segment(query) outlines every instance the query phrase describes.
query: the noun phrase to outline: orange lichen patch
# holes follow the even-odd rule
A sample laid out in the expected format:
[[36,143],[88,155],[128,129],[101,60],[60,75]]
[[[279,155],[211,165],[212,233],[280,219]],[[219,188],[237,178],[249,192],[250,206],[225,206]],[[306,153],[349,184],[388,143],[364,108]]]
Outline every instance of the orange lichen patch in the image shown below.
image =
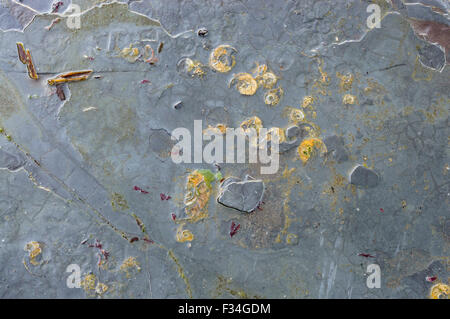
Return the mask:
[[450,293],[450,286],[446,284],[440,283],[438,283],[431,287],[430,291],[430,295],[429,298],[432,299],[440,299],[447,298],[448,300]]
[[258,89],[258,85],[255,79],[248,73],[239,73],[235,75],[234,76],[230,82],[229,87],[230,87],[235,84],[238,91],[243,95],[254,95]]
[[356,96],[349,94],[345,94],[343,98],[343,104],[346,105],[352,105],[356,103],[357,101],[357,100]]
[[42,252],[41,244],[40,243],[35,241],[31,241],[25,245],[24,250],[29,252],[29,259],[31,264],[35,266],[39,265],[40,262],[37,261]]
[[305,96],[303,99],[302,103],[302,107],[305,108],[310,107],[314,102],[314,97],[312,96]]
[[39,77],[37,73],[31,57],[31,54],[29,50],[25,50],[23,43],[17,42],[16,44],[17,46],[19,59],[22,63],[27,65],[28,74],[31,79],[33,79],[37,80]]
[[298,153],[303,163],[305,164],[310,158],[313,155],[318,151],[323,154],[324,153],[326,153],[326,147],[322,140],[321,140],[317,138],[309,138],[302,141],[298,148]]
[[204,176],[197,169],[188,175],[186,186],[186,193],[184,199],[184,203],[186,206],[185,211],[188,217],[187,219],[192,222],[195,222],[205,218],[208,216],[207,207],[211,193],[211,188],[206,181]]
[[259,133],[259,132],[262,127],[262,122],[259,117],[255,116],[254,116],[242,122],[240,126],[242,128],[245,133],[247,133],[249,129],[254,129],[258,135]]
[[352,87],[352,83],[353,85],[354,78],[353,74],[348,74],[344,75],[338,72],[337,71],[336,75],[340,80],[340,87],[341,91],[349,91]]
[[237,50],[229,45],[220,45],[212,51],[209,59],[209,63],[210,67],[219,72],[225,73],[230,71],[234,67],[235,63],[235,54]]
[[176,239],[178,242],[182,242],[191,241],[194,239],[194,236],[192,232],[186,229],[183,229],[183,225],[182,225],[178,227],[176,235]]
[[265,104],[273,106],[277,105],[279,102],[284,93],[282,88],[280,87],[273,89],[265,93],[264,100]]
[[72,71],[61,74],[55,77],[56,78],[48,79],[47,81],[49,85],[55,85],[60,83],[73,82],[81,81],[86,80],[93,71],[91,70],[83,70],[81,71]]
[[129,278],[131,277],[131,274],[133,270],[140,272],[141,268],[139,263],[136,259],[136,257],[128,257],[128,258],[124,260],[120,267],[120,271],[122,271],[126,273],[126,277]]

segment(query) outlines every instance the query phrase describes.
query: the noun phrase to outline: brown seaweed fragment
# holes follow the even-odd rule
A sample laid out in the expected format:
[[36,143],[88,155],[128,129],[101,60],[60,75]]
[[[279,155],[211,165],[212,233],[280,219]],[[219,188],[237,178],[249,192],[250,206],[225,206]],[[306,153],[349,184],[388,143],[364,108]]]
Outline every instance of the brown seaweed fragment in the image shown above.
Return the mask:
[[31,79],[33,79],[37,80],[39,77],[32,61],[31,54],[29,50],[25,50],[23,43],[19,42],[16,43],[17,46],[19,59],[22,63],[27,65],[28,74]]
[[93,71],[91,70],[83,70],[81,71],[72,71],[64,73],[59,75],[54,78],[50,79],[47,81],[49,85],[56,85],[62,83],[70,82],[74,82],[86,80]]

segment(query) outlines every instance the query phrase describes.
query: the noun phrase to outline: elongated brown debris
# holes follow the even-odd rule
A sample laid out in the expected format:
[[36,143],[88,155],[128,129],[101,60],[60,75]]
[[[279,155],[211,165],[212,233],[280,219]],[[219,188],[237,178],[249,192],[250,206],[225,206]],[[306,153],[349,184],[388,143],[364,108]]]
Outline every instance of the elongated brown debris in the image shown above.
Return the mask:
[[72,82],[81,81],[86,80],[93,71],[91,70],[84,70],[80,71],[72,71],[61,74],[47,81],[49,85],[56,85],[61,83]]
[[28,74],[31,79],[33,79],[37,80],[39,77],[32,61],[31,54],[29,50],[25,50],[23,43],[17,42],[16,44],[17,46],[19,59],[23,64],[27,65]]
[[59,97],[61,101],[64,101],[66,99],[65,94],[63,89],[62,84],[58,84],[57,86],[56,84],[56,93],[58,97]]

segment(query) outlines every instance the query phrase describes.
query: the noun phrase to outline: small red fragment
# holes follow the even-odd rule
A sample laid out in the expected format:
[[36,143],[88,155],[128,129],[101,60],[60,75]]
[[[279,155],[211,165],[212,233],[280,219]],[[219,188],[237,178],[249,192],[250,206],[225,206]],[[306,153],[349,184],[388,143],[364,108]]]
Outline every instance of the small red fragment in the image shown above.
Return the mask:
[[369,254],[363,253],[358,253],[358,256],[361,256],[367,258],[375,258],[375,256]]
[[176,215],[173,213],[171,213],[171,217],[174,222],[176,219]]
[[139,240],[139,238],[138,237],[134,237],[130,239],[130,243],[132,243]]
[[152,244],[155,242],[147,237],[144,237],[143,240],[148,243]]
[[149,194],[149,192],[144,190],[141,188],[137,186],[135,186],[132,188],[136,191],[139,191],[144,194]]
[[436,276],[431,276],[433,277],[427,276],[426,279],[426,281],[430,282],[434,282],[437,278]]
[[240,224],[237,225],[233,222],[232,222],[230,230],[230,237],[232,237],[236,234],[240,227]]
[[263,210],[262,205],[266,203],[263,202],[260,202],[257,207],[258,210]]
[[143,84],[150,83],[150,81],[146,79],[144,79],[139,83]]
[[384,213],[384,209],[382,208],[380,208],[380,212]]
[[59,1],[55,3],[52,6],[52,13],[54,13],[58,12],[58,11],[60,7],[61,6],[65,3],[61,2],[63,1]]
[[166,195],[162,193],[160,193],[160,197],[163,202],[163,200],[167,200],[171,199],[171,196]]

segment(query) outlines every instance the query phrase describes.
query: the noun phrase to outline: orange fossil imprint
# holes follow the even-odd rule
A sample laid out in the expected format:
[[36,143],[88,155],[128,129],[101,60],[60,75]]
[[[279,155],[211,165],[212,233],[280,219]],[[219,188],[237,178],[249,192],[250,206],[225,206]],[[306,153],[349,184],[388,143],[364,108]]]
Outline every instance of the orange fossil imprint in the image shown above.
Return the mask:
[[61,74],[51,79],[48,79],[47,81],[49,85],[55,85],[60,83],[71,82],[86,80],[93,71],[91,70],[84,70],[82,71],[72,71]]
[[37,80],[39,77],[32,61],[31,54],[29,50],[25,50],[23,43],[19,42],[16,43],[17,46],[19,59],[22,63],[27,65],[28,74],[31,79],[33,79]]

